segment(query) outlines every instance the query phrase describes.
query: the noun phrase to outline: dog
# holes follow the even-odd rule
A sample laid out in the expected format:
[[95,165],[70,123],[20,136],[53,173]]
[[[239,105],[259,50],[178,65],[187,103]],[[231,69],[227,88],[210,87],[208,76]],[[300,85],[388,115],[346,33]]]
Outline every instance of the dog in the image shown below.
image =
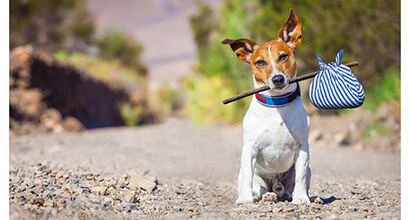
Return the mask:
[[289,19],[281,28],[278,34],[278,39],[263,43],[258,45],[251,40],[244,38],[235,40],[225,39],[221,43],[230,46],[240,60],[250,64],[252,69],[255,89],[267,85],[271,88],[254,95],[243,121],[243,140],[244,144],[242,149],[241,164],[238,179],[238,197],[235,204],[253,203],[265,198],[272,198],[272,196],[281,200],[288,200],[295,204],[310,204],[308,192],[310,185],[311,172],[309,166],[309,148],[308,139],[310,124],[310,120],[301,100],[299,86],[296,82],[289,85],[289,80],[297,76],[295,50],[302,42],[302,23],[295,11],[291,7]]

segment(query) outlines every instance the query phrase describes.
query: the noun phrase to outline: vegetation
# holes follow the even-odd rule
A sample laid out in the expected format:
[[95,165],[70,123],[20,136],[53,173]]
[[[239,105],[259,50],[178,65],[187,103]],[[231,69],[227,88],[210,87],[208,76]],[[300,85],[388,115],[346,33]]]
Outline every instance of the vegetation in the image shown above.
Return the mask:
[[[303,22],[303,42],[296,52],[299,74],[319,69],[316,56],[318,52],[326,63],[333,62],[338,51],[343,48],[344,52],[343,63],[356,60],[360,63],[359,67],[354,67],[353,72],[364,86],[366,93],[366,102],[374,102],[376,106],[378,101],[370,97],[376,96],[374,87],[383,83],[384,76],[390,74],[400,81],[400,71],[390,71],[400,69],[400,1],[389,2],[381,0],[364,0],[358,4],[355,0],[337,1],[319,0],[313,5],[311,1],[303,0],[280,0],[276,1],[262,0],[254,1],[238,0],[224,0],[221,9],[217,15],[204,3],[199,4],[199,15],[191,18],[191,25],[198,49],[199,64],[195,70],[201,77],[189,79],[186,88],[189,95],[202,95],[202,102],[207,103],[207,107],[214,111],[203,111],[203,106],[196,102],[190,97],[187,106],[187,112],[203,121],[208,120],[221,119],[210,113],[219,112],[218,115],[229,115],[222,120],[232,122],[241,120],[248,105],[249,98],[244,101],[232,103],[233,106],[222,106],[219,101],[230,96],[230,94],[223,97],[207,95],[214,94],[214,90],[232,94],[239,94],[252,88],[251,71],[247,64],[239,61],[229,47],[219,44],[225,38],[237,39],[245,37],[260,43],[277,38],[277,33],[288,17],[290,8],[294,8]],[[400,90],[391,90],[396,97]]]
[[[22,1],[18,0],[10,2],[10,49],[22,45],[31,44],[34,48],[45,50],[52,53],[57,60],[65,62],[85,71],[92,76],[112,86],[120,86],[127,89],[131,95],[131,100],[120,107],[121,114],[127,125],[135,125],[143,123],[145,119],[152,121],[159,112],[151,107],[147,98],[147,89],[146,68],[140,61],[142,50],[142,46],[127,34],[116,31],[108,31],[100,36],[95,36],[95,25],[87,9],[85,0],[72,1],[68,0],[44,0],[40,1],[28,0]],[[97,56],[86,53],[93,47],[97,47]]]
[[[362,108],[372,111],[376,111],[382,102],[387,102],[390,104],[395,105],[400,108],[401,104],[401,87],[400,70],[389,69],[385,71],[382,79],[378,81],[367,86],[366,91],[366,96],[365,101]],[[354,110],[349,109],[345,109],[342,113],[349,113]]]
[[43,0],[39,1],[33,0],[27,0],[23,1],[17,0],[9,0],[10,14],[10,49],[22,45],[30,43],[35,47],[44,49],[53,52],[60,49],[72,51],[84,51],[84,45],[92,43],[95,26],[86,7],[85,0],[78,0],[74,1],[68,0]]
[[96,39],[96,45],[98,48],[98,55],[103,58],[109,60],[118,60],[125,66],[136,70],[141,75],[146,75],[147,70],[145,66],[140,62],[140,58],[143,50],[142,46],[133,39],[133,37],[124,33],[116,31],[108,31]]
[[364,139],[368,139],[372,138],[376,136],[386,136],[391,135],[391,134],[388,129],[383,123],[379,122],[372,122],[372,123],[368,125],[364,131],[363,130],[362,137]]

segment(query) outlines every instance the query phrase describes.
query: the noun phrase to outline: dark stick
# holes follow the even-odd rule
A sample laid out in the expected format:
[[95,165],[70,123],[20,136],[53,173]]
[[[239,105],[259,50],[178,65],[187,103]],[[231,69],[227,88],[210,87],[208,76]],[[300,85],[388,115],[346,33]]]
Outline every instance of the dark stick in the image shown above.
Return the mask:
[[[254,94],[263,91],[268,90],[271,88],[268,86],[265,86],[239,94],[227,99],[223,100],[222,102],[223,104],[227,104],[229,103],[243,98]],[[312,78],[317,75],[320,71],[315,71],[317,72],[308,73],[290,80],[289,79],[289,83],[293,83],[311,78]],[[354,61],[346,64],[343,64],[349,67],[353,67],[358,65],[358,61]]]

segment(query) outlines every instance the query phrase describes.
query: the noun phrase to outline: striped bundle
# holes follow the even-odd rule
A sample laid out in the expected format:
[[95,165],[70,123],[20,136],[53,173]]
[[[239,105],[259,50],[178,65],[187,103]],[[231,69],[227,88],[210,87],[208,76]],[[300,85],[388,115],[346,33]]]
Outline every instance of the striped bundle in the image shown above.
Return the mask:
[[327,65],[322,61],[319,54],[317,55],[321,71],[316,75],[311,84],[309,90],[309,97],[312,104],[316,107],[322,109],[334,109],[355,108],[360,106],[363,104],[365,97],[364,89],[353,74],[349,67],[348,67],[340,63],[343,55],[343,49],[339,51],[336,57],[336,62],[332,62]]

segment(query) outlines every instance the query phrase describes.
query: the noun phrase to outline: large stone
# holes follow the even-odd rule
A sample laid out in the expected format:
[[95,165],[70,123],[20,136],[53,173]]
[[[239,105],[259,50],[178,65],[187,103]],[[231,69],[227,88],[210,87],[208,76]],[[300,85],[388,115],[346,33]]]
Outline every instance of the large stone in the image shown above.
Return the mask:
[[63,126],[66,131],[74,132],[78,132],[84,130],[84,125],[77,119],[73,117],[69,116],[65,117],[62,123]]
[[94,193],[98,195],[105,195],[107,191],[108,187],[104,186],[90,186],[89,189],[90,189],[92,193]]
[[156,183],[143,176],[139,174],[135,174],[137,175],[132,176],[130,182],[128,186],[131,188],[133,187],[140,188],[141,188],[147,191],[153,191],[156,187]]
[[55,205],[54,201],[52,200],[46,200],[43,205],[43,206],[48,207],[54,207]]
[[113,192],[113,196],[114,198],[123,202],[132,203],[136,203],[138,201],[133,192],[126,190],[125,190],[118,189]]

